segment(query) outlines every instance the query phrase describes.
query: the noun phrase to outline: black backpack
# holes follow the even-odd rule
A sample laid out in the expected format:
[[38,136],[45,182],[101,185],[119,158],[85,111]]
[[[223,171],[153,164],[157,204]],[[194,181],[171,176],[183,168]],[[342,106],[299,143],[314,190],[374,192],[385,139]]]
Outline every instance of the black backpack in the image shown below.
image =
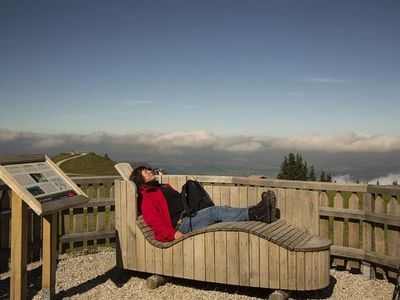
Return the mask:
[[207,192],[204,188],[198,181],[194,180],[188,180],[182,187],[181,195],[181,199],[183,207],[185,211],[184,216],[191,217],[195,215],[200,210],[214,205],[213,201]]

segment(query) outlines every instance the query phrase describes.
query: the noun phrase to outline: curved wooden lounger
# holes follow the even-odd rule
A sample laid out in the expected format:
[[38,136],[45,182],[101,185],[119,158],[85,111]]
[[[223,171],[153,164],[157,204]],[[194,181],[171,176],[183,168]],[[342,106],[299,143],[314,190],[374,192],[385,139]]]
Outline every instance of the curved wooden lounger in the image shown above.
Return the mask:
[[254,287],[269,288],[284,290],[312,290],[324,288],[329,284],[330,249],[331,241],[308,233],[292,224],[288,219],[269,224],[254,221],[234,222],[221,222],[190,233],[175,241],[164,243],[155,240],[152,231],[138,214],[136,206],[136,187],[133,182],[124,180],[115,180],[117,247],[117,265],[122,268],[154,274],[212,282]]

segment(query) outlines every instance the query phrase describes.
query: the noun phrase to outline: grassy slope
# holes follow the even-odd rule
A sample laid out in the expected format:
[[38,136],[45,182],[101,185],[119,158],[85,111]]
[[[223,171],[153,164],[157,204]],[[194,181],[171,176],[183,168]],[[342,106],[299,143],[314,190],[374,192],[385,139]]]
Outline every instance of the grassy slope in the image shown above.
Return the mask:
[[[115,162],[109,159],[107,159],[102,156],[97,155],[93,153],[88,154],[65,162],[61,164],[61,168],[64,172],[69,173],[77,174],[98,176],[103,175],[118,175],[118,173],[114,167]],[[63,159],[68,158],[66,155]]]
[[56,163],[60,161],[71,157],[77,156],[80,154],[75,154],[71,155],[70,153],[61,153],[59,154],[58,154],[52,157],[51,158],[54,163]]

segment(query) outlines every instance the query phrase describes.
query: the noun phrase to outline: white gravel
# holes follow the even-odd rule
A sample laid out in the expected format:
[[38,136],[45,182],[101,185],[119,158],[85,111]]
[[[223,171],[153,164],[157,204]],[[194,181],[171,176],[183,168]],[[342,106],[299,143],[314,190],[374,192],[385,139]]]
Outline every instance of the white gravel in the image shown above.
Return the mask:
[[[265,289],[247,288],[175,279],[165,285],[153,290],[148,289],[145,284],[146,274],[119,269],[115,267],[115,249],[105,248],[96,253],[88,254],[72,254],[60,256],[57,268],[57,278],[56,287],[57,299],[139,299],[143,300],[150,299],[186,299],[190,300],[211,299],[264,299],[273,291]],[[323,290],[314,292],[293,293],[290,299],[374,299],[391,299],[393,293],[394,285],[385,280],[366,280],[360,275],[351,274],[346,271],[338,271],[331,268],[331,284]],[[39,263],[29,265],[28,280],[28,298],[41,299],[41,267]],[[0,299],[9,299],[9,272],[0,274]]]

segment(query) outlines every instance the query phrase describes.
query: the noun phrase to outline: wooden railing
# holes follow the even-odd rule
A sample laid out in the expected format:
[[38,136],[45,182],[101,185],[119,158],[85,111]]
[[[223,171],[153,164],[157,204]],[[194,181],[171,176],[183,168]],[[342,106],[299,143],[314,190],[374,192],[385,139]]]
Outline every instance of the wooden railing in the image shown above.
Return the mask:
[[[251,180],[246,178],[219,176],[193,176],[204,184],[206,188],[221,205],[230,204],[223,200],[241,196],[240,187],[254,187],[257,192],[252,195],[246,195],[246,199],[251,196],[259,197],[261,191],[271,188],[275,190],[278,195],[278,205],[284,205],[282,209],[284,214],[302,214],[301,222],[307,223],[307,210],[303,207],[299,207],[293,199],[284,203],[279,203],[280,198],[290,199],[294,191],[301,191],[302,197],[318,197],[319,203],[319,234],[332,240],[333,244],[331,248],[332,265],[360,270],[366,274],[372,272],[386,276],[395,277],[394,271],[400,264],[400,188],[386,187],[361,184],[342,184],[273,180]],[[117,177],[77,177],[72,179],[90,196],[91,200],[84,206],[63,211],[59,213],[59,248],[60,252],[70,251],[76,249],[86,249],[103,245],[113,245],[115,237],[114,226],[114,201],[113,182]],[[8,269],[10,238],[10,196],[5,185],[0,187],[0,272]],[[30,211],[29,218],[29,262],[38,260],[40,256],[41,240],[40,218]],[[181,185],[183,176],[171,176],[163,176],[162,181],[168,181],[175,182],[177,186]],[[234,200],[242,204],[242,198]]]

